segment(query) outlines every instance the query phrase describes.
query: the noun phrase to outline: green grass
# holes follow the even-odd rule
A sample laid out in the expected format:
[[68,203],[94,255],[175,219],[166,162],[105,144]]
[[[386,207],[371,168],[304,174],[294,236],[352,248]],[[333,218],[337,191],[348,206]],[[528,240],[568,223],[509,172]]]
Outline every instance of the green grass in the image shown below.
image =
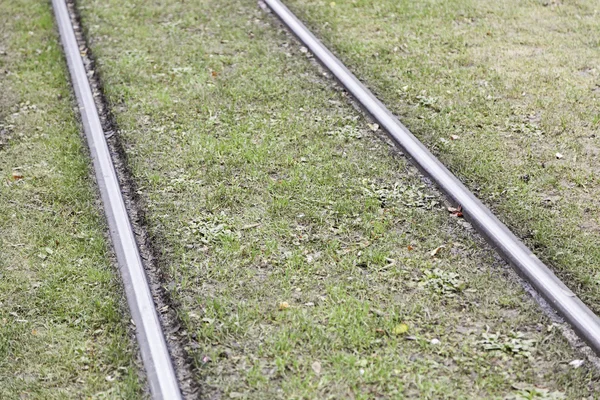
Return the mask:
[[21,0],[16,2],[0,2],[2,21],[0,30],[0,399],[139,398],[141,390],[128,321],[116,270],[110,261],[98,204],[90,177],[89,159],[83,150],[62,54],[48,1]]
[[600,70],[598,2],[590,0],[551,1],[541,0],[513,1],[473,0],[429,1],[368,0],[327,2],[289,0],[289,5],[349,66],[453,172],[485,202],[595,311],[600,313],[600,210],[597,200],[600,196],[598,157],[600,146]]
[[445,209],[438,194],[421,181],[419,174],[383,142],[303,52],[254,2],[209,0],[148,2],[83,0],[78,3],[108,101],[115,116],[154,243],[160,251],[159,265],[171,279],[165,284],[180,304],[178,311],[196,368],[195,373],[206,398],[455,398],[554,397],[579,398],[592,395],[599,385],[594,372],[585,366],[576,370],[567,364],[578,356],[485,245]]

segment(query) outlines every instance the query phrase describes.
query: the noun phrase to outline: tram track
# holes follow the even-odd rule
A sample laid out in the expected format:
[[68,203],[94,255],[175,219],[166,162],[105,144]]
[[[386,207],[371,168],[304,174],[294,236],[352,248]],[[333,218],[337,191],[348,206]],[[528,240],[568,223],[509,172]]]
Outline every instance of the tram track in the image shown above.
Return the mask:
[[[154,398],[175,399],[182,398],[176,371],[153,299],[154,295],[149,283],[140,251],[136,242],[135,228],[131,225],[127,202],[123,197],[113,159],[104,131],[80,49],[67,4],[62,0],[52,1],[77,100],[85,133],[87,138],[115,252],[118,260],[131,313],[136,326],[136,332],[151,392]],[[572,292],[528,249],[413,136],[329,50],[278,0],[263,1],[354,97],[371,117],[388,132],[391,137],[415,163],[423,173],[432,179],[438,186],[456,205],[460,205],[466,217],[482,235],[553,308],[569,323],[582,339],[586,341],[596,353],[600,355],[600,319]]]

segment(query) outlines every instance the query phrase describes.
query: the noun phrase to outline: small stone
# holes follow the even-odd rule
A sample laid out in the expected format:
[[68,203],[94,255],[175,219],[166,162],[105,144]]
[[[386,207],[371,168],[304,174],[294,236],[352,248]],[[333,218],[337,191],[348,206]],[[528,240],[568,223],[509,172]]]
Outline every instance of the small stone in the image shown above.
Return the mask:
[[315,361],[311,366],[315,374],[320,375],[321,371],[321,365],[319,361]]
[[580,367],[584,362],[584,360],[577,359],[570,362],[569,365],[576,369]]

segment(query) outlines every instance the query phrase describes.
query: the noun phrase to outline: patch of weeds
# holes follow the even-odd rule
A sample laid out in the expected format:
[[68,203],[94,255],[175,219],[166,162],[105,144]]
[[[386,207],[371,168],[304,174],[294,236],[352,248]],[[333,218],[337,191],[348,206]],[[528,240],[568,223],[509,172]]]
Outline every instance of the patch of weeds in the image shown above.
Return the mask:
[[482,334],[483,339],[479,342],[485,351],[498,351],[516,357],[523,357],[527,358],[531,357],[532,352],[535,348],[536,341],[532,339],[526,339],[522,332],[515,332],[511,331],[508,335],[497,333],[492,333],[486,332]]
[[545,133],[543,131],[537,124],[529,122],[514,122],[509,124],[509,128],[511,132],[518,134],[530,136],[541,136]]
[[221,214],[213,215],[208,214],[204,215],[200,218],[191,219],[177,231],[184,243],[195,243],[200,242],[204,244],[214,244],[224,238],[229,238],[233,236],[234,232],[227,217],[222,212]]
[[436,268],[432,270],[423,270],[423,276],[419,282],[419,286],[425,287],[430,289],[436,293],[448,297],[453,297],[462,292],[467,286],[466,282],[463,281],[457,273],[449,272]]
[[202,184],[202,180],[195,179],[185,174],[185,171],[179,170],[171,174],[166,180],[166,182],[160,184],[160,190],[164,193],[174,193],[174,194],[183,192],[185,187],[192,185],[198,185]]
[[[27,118],[30,113],[35,113],[39,112],[37,105],[29,103],[31,101],[25,101],[14,105],[9,108],[10,114],[6,115],[5,119],[0,121],[0,149],[12,139],[15,133],[18,137],[22,137],[26,134],[18,130],[15,132],[15,127],[18,120],[23,117]],[[36,127],[35,131],[41,131],[41,127]]]
[[436,104],[437,104],[437,100],[435,98],[427,96],[424,92],[421,94],[416,96],[419,105],[423,107],[430,108],[436,111],[439,111],[439,109]]
[[528,385],[516,384],[512,386],[517,390],[517,392],[506,397],[505,396],[505,400],[559,400],[566,399],[565,393],[557,391],[553,391],[546,389],[532,386]]
[[329,131],[327,134],[331,136],[335,136],[340,137],[346,139],[362,139],[363,135],[360,128],[356,126],[352,125],[347,125],[335,130]]
[[10,141],[11,137],[12,130],[15,126],[7,122],[9,121],[3,121],[5,122],[0,122],[0,150]]
[[405,183],[396,182],[392,185],[378,183],[374,181],[366,180],[363,183],[363,190],[366,195],[379,200],[383,209],[391,206],[400,204],[412,208],[422,208],[430,210],[438,205],[439,201],[435,196],[427,194],[425,185],[408,185]]

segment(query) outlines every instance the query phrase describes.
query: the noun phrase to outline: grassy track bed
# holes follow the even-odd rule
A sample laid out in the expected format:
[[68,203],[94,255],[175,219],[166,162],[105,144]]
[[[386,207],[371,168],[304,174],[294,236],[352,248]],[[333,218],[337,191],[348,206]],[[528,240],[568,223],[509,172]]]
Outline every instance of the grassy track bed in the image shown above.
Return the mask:
[[135,398],[141,394],[137,368],[116,271],[111,263],[103,232],[104,227],[89,174],[89,160],[83,151],[64,63],[48,2],[23,0],[14,2],[0,2],[0,152],[0,399]]
[[178,314],[205,398],[496,398],[540,395],[575,398],[590,395],[598,381],[586,366],[577,369],[568,364],[577,357],[556,329],[485,246],[471,235],[461,219],[449,215],[439,196],[423,182],[417,172],[389,148],[337,90],[289,37],[252,2],[199,0],[184,2],[105,1],[84,0],[78,4],[108,101],[115,118],[144,210],[149,230],[160,253],[160,266],[171,279],[165,285],[179,304]]
[[304,1],[290,0],[289,6],[320,35],[363,81],[367,83],[419,138],[520,236],[596,312],[600,312],[600,214],[597,200],[600,196],[598,157],[600,146],[600,54],[597,47],[600,42],[599,7],[596,1],[479,1],[463,0],[441,1]]

